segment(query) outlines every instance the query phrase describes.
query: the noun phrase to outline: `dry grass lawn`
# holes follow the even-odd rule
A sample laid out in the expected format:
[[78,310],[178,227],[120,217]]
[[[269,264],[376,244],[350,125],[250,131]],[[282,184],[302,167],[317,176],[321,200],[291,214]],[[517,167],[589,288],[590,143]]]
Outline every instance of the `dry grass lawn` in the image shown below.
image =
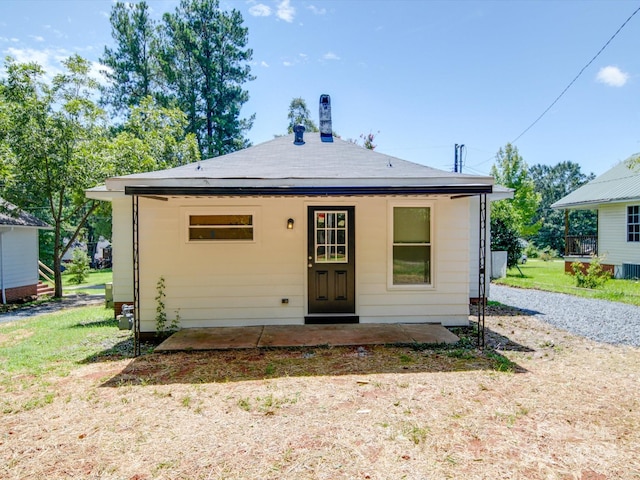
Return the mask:
[[[0,418],[0,479],[423,479],[571,479],[592,480],[640,478],[640,349],[604,345],[576,337],[514,311],[490,309],[487,321],[490,342],[506,359],[469,349],[419,351],[402,347],[343,348],[163,354],[150,354],[137,359],[104,359],[77,367],[68,376],[47,379],[49,395],[29,409],[7,409]],[[0,392],[7,404],[23,405],[35,393],[29,386]]]

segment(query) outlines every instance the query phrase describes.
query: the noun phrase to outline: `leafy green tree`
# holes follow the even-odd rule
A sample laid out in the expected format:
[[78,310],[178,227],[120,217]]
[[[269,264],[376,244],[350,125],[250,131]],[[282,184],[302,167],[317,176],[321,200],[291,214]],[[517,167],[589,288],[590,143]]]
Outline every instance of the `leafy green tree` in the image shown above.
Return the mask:
[[519,237],[518,232],[515,228],[512,222],[507,219],[499,218],[492,215],[491,220],[491,251],[507,251],[507,267],[512,268],[516,266],[518,261],[522,257],[523,247]]
[[289,124],[287,129],[287,133],[292,134],[295,126],[300,124],[304,125],[307,132],[318,132],[319,130],[316,124],[311,118],[311,114],[304,99],[300,97],[292,98],[289,108],[288,116]]
[[185,134],[187,123],[185,114],[177,108],[167,108],[158,106],[150,96],[142,99],[140,105],[132,107],[127,120],[120,131],[113,139],[109,139],[105,142],[104,149],[108,156],[109,176],[160,170],[194,162],[200,159],[196,138],[193,134]]
[[492,166],[491,174],[495,179],[496,183],[514,190],[514,198],[492,203],[492,216],[512,225],[516,232],[523,237],[528,237],[534,234],[540,226],[534,220],[540,200],[540,196],[535,190],[535,186],[528,173],[527,165],[516,147],[508,143],[503,150],[501,147],[496,156],[496,163]]
[[90,261],[86,252],[80,248],[75,248],[72,253],[72,260],[68,269],[71,276],[69,281],[72,283],[78,285],[84,282],[88,275],[90,268]]
[[150,17],[147,2],[131,3],[118,1],[112,8],[110,19],[115,48],[105,47],[103,55],[99,62],[108,67],[103,73],[110,82],[103,92],[103,101],[113,107],[115,111],[120,112],[128,107],[139,105],[144,98],[151,95],[160,96],[162,89],[162,81],[158,62],[157,49],[158,37],[156,24]]
[[[185,114],[180,109],[160,107],[151,97],[145,97],[138,105],[128,109],[127,119],[114,137],[101,139],[106,177],[165,169],[198,161],[200,157],[197,142],[194,135],[185,133],[187,123]],[[87,222],[87,237],[90,242],[96,241],[101,235],[111,239],[111,203],[100,201],[98,206]]]
[[244,83],[254,79],[250,72],[250,62],[253,52],[248,47],[248,29],[243,26],[243,19],[239,11],[233,9],[229,13],[220,9],[218,0],[182,0],[174,13],[166,13],[163,17],[160,57],[162,70],[177,105],[186,113],[189,124],[188,131],[196,135],[202,156],[211,157],[225,154],[244,148],[250,144],[243,134],[251,128],[255,115],[244,119],[240,118],[241,106],[249,100],[248,92],[242,88]]
[[[596,177],[592,172],[588,175],[582,173],[580,165],[566,160],[554,166],[542,165],[533,165],[529,170],[530,177],[534,184],[536,192],[540,195],[541,201],[533,221],[542,225],[531,239],[539,249],[548,247],[560,252],[564,252],[565,244],[565,216],[564,211],[552,209],[551,205],[589,181]],[[597,212],[589,210],[577,210],[569,213],[569,235],[597,235]]]
[[[104,112],[93,102],[99,87],[89,76],[90,63],[75,54],[63,62],[64,72],[55,76],[50,83],[44,82],[44,70],[35,63],[20,64],[8,57],[6,64],[6,77],[1,82],[0,92],[5,106],[3,114],[6,129],[2,138],[1,153],[10,170],[3,193],[9,201],[35,214],[53,226],[53,264],[55,275],[55,297],[62,296],[61,259],[74,241],[78,238],[87,219],[96,208],[97,203],[85,197],[84,190],[105,179],[105,163],[100,146],[107,134]],[[62,240],[66,235],[71,239],[66,243]]]

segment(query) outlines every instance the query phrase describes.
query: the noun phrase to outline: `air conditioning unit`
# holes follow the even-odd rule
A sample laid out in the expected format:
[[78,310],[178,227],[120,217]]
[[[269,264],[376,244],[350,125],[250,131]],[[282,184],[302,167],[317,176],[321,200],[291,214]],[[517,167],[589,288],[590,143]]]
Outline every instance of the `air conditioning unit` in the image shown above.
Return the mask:
[[623,278],[626,279],[640,279],[640,265],[636,264],[627,264],[623,263],[622,265],[623,269]]

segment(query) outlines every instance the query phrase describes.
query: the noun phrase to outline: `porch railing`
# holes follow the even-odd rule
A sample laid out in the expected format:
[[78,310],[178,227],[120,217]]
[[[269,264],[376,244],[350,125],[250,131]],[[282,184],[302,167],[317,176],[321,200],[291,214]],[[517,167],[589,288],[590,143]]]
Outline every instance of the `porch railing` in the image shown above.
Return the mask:
[[[51,269],[46,265],[39,260],[38,262],[39,270],[38,270],[40,277],[44,278],[45,280],[51,284],[55,284],[55,281],[51,278],[54,277],[54,271]],[[45,274],[46,271],[49,275]]]
[[565,256],[589,256],[598,254],[597,235],[585,235],[583,236],[566,236],[565,249]]

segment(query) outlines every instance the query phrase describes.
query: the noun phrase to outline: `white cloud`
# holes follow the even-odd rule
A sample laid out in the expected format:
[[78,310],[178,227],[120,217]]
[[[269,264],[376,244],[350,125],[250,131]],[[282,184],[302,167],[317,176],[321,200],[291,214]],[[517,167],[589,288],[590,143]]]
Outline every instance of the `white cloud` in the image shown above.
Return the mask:
[[95,61],[91,61],[90,65],[89,77],[93,78],[96,81],[101,85],[106,86],[109,84],[109,80],[100,72],[105,71],[112,71],[111,68],[100,63]]
[[329,53],[324,54],[322,58],[325,60],[340,60],[340,58],[339,56],[332,52],[327,52]]
[[249,8],[249,14],[256,17],[267,17],[271,15],[272,11],[270,7],[266,5],[262,4],[256,4],[258,5],[254,5]]
[[29,39],[30,38],[37,42],[43,42],[44,40],[45,39],[41,36],[33,35],[29,35]]
[[[19,63],[29,63],[34,62],[41,66],[45,73],[44,80],[51,81],[55,75],[63,73],[64,69],[62,62],[74,54],[64,49],[44,49],[40,50],[25,48],[19,48],[9,47],[3,52],[12,57]],[[91,61],[90,64],[89,76],[101,84],[106,84],[107,80],[99,71],[107,69],[107,67],[95,61]]]
[[311,5],[307,7],[313,14],[318,15],[325,15],[327,11],[325,8],[319,8],[313,5]]
[[283,61],[283,66],[288,67],[294,66],[293,65],[293,63],[288,61]]
[[625,85],[629,78],[629,74],[622,71],[617,67],[613,66],[607,66],[600,69],[596,77],[597,81],[613,87],[621,87]]
[[278,5],[276,14],[278,18],[285,21],[290,23],[293,21],[295,14],[295,8],[290,5],[290,0],[282,0]]
[[261,61],[260,66],[261,66],[265,68],[269,68],[269,64],[265,61]]
[[45,49],[39,50],[27,48],[19,48],[9,47],[6,51],[7,54],[15,59],[19,63],[26,63],[35,62],[42,66],[44,70],[53,75],[54,74],[61,72],[61,61],[68,57],[70,53],[62,49],[57,50],[51,49]]

